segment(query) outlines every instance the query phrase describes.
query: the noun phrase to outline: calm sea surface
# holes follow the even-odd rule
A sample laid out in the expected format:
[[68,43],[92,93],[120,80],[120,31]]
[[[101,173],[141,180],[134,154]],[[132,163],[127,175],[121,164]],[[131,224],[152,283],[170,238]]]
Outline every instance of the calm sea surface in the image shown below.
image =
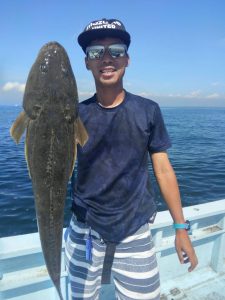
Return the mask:
[[[183,206],[186,206],[218,200],[225,198],[225,108],[162,108],[165,121],[173,146],[168,152],[172,164],[175,170],[180,188]],[[33,194],[24,156],[24,136],[20,145],[15,145],[9,134],[9,128],[22,108],[19,107],[0,106],[0,237],[28,233],[37,231]],[[158,210],[164,210],[166,208],[160,196],[157,186],[153,177],[151,168],[149,165],[149,171],[152,177],[152,181],[156,196],[156,200],[158,204]],[[65,226],[68,225],[71,214],[70,208],[71,204],[69,194],[69,187],[65,211]]]

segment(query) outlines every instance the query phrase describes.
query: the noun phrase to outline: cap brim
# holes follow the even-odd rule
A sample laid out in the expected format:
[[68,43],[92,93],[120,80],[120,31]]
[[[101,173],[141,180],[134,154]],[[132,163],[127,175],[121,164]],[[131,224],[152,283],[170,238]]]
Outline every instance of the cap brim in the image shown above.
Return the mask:
[[82,48],[85,53],[86,48],[90,43],[92,41],[99,38],[112,37],[119,38],[124,41],[124,42],[127,46],[127,48],[129,48],[130,42],[130,36],[128,32],[120,30],[114,29],[101,29],[103,30],[98,29],[94,29],[81,33],[78,37],[78,42],[79,44]]

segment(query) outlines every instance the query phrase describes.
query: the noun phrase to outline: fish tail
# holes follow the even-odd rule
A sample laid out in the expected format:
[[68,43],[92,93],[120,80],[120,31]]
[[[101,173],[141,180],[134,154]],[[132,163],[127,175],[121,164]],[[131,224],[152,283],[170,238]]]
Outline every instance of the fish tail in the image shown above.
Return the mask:
[[60,287],[56,287],[60,300],[64,300],[61,290],[61,288]]

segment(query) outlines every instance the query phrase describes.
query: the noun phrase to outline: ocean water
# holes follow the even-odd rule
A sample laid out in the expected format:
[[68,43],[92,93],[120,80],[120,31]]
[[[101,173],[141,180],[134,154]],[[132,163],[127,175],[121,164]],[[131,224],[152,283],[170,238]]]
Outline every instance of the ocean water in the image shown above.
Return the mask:
[[[170,159],[176,173],[180,189],[183,206],[187,206],[219,200],[225,198],[225,108],[162,108],[164,119],[173,145],[168,152]],[[19,145],[15,145],[9,134],[9,130],[16,117],[21,110],[21,107],[5,106],[0,106],[0,237],[29,233],[37,231],[37,227],[32,189],[24,154],[24,135]],[[155,194],[158,210],[165,210],[166,207],[160,195],[158,187],[154,179],[153,172],[149,163],[149,169]],[[68,226],[71,215],[70,187],[68,183],[68,192],[66,201],[64,226]]]

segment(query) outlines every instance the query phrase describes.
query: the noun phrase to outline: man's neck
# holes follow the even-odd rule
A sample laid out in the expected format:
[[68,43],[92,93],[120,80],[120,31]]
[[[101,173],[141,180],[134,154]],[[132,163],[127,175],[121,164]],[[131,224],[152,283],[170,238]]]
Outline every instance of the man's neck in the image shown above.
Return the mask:
[[123,88],[117,89],[111,89],[113,88],[108,89],[104,88],[106,89],[97,89],[97,100],[100,105],[107,108],[111,108],[117,106],[121,103],[122,103],[125,97],[125,90],[124,92]]

